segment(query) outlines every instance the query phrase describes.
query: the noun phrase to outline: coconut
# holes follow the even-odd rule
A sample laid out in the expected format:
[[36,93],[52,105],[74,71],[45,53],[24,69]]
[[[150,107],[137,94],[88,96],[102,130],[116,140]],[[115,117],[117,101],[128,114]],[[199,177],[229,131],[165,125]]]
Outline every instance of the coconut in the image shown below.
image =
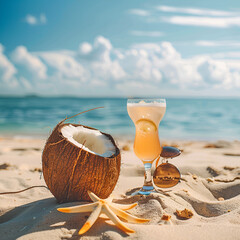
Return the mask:
[[86,201],[90,201],[87,191],[93,192],[101,198],[107,198],[113,190],[117,182],[119,176],[121,160],[120,151],[111,135],[90,127],[79,124],[64,123],[65,119],[56,126],[47,141],[44,148],[42,156],[42,168],[45,181],[50,191],[54,195],[58,202]]

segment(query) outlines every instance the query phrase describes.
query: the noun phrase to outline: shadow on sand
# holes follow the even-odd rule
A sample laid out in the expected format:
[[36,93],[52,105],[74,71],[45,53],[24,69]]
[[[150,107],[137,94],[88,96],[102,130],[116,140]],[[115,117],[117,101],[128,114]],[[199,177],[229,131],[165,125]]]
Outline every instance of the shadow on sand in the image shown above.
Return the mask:
[[[102,239],[108,238],[106,234],[107,231],[112,231],[119,235],[119,237],[126,237],[127,235],[113,225],[106,223],[104,218],[98,219],[92,228],[88,232],[81,236],[78,235],[78,232],[85,222],[88,217],[90,213],[75,213],[69,214],[58,212],[57,209],[59,207],[67,207],[79,205],[84,204],[83,202],[79,202],[59,204],[57,203],[55,198],[48,198],[23,205],[15,208],[11,210],[0,216],[0,230],[1,236],[4,236],[4,240],[9,240],[16,239],[23,236],[23,239],[44,239],[44,236],[54,236],[50,239],[81,239],[82,236],[97,237],[102,236]],[[27,237],[31,234],[31,237]]]

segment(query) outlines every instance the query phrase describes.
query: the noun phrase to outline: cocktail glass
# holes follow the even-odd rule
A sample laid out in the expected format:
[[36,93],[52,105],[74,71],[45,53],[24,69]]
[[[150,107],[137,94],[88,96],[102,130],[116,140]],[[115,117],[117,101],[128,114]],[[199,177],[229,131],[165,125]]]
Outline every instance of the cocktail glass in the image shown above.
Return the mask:
[[152,182],[152,178],[151,169],[153,161],[158,158],[161,153],[162,149],[160,142],[158,133],[158,129],[160,122],[165,114],[166,106],[166,99],[128,99],[127,103],[127,107],[128,113],[130,117],[135,125],[135,130],[134,151],[137,157],[143,162],[145,170],[145,177],[143,187],[137,192],[132,195],[140,194],[144,195],[148,195],[155,190]]

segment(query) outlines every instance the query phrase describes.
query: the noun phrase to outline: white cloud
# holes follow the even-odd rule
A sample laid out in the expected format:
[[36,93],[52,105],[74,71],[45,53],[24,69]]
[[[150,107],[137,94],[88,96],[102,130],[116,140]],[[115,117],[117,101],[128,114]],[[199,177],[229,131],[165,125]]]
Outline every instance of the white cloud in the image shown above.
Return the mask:
[[124,58],[119,62],[127,74],[128,78],[132,81],[138,81],[140,84],[148,82],[158,87],[158,89],[164,86],[175,85],[183,87],[192,86],[194,87],[200,85],[201,77],[197,71],[195,66],[193,66],[191,60],[186,59],[182,59],[181,55],[177,52],[175,48],[168,42],[161,42],[163,43],[155,44],[151,43],[147,44],[142,44],[134,45],[132,49],[128,50],[124,55]]
[[[150,44],[139,44],[132,47],[138,50],[138,52],[145,51],[146,53],[141,56],[137,55],[137,52],[133,52],[136,56],[135,62],[140,61],[144,57],[150,60],[145,66],[140,66],[144,69],[154,68],[158,70],[162,75],[160,86],[172,85],[179,86],[182,88],[195,89],[204,89],[217,87],[225,89],[230,89],[235,87],[239,88],[240,84],[239,75],[240,77],[240,60],[230,61],[229,59],[223,60],[214,59],[208,56],[197,56],[190,58],[183,58],[169,42],[163,42],[159,44],[148,43]],[[154,84],[154,77],[149,75],[146,78]],[[131,65],[131,61],[126,61],[132,69],[137,69]],[[141,77],[145,76],[139,69]]]
[[39,17],[31,15],[32,14],[27,14],[25,18],[25,21],[30,25],[42,25],[47,23],[47,19],[45,15],[46,14],[41,13]]
[[213,85],[216,87],[224,87],[227,89],[234,87],[232,86],[239,87],[240,85],[240,72],[239,70],[237,71],[229,67],[226,62],[217,60],[209,59],[211,58],[207,58],[201,62],[198,66],[198,70],[204,79],[204,80],[208,82],[208,84]]
[[92,56],[96,59],[98,59],[106,62],[110,61],[110,51],[112,50],[112,46],[111,42],[107,39],[101,36],[98,36],[95,40],[94,42],[92,54],[93,54]]
[[36,56],[35,57],[32,53],[28,52],[27,48],[23,46],[18,46],[14,51],[12,55],[13,59],[15,62],[24,66],[32,73],[34,77],[41,79],[46,79],[47,77],[47,68],[43,62]]
[[226,47],[240,47],[240,42],[232,41],[211,41],[203,40],[200,40],[195,42],[195,43],[197,46],[212,47],[223,47],[221,46]]
[[[85,64],[86,69],[87,68],[93,79],[104,80],[102,79],[109,80],[118,80],[122,78],[126,75],[124,71],[117,60],[117,55],[114,53],[113,48],[109,40],[101,36],[100,36],[95,39],[95,40],[93,45],[85,43],[81,44],[79,48],[80,50],[80,58],[83,57],[83,60],[87,61],[87,64]],[[85,52],[84,56],[82,56],[83,51],[84,52]],[[82,50],[85,49],[84,51]]]
[[148,81],[153,82],[157,82],[161,81],[162,77],[161,73],[155,64],[151,59],[151,55],[144,49],[130,49],[124,53],[124,58],[119,60],[120,64],[126,73],[127,73],[126,78],[130,81],[136,81],[140,84],[143,82]]
[[[217,28],[221,28],[240,27],[240,11],[224,11],[213,9],[207,9],[186,7],[182,7],[168,6],[161,5],[154,8],[156,9],[147,11],[143,9],[130,9],[128,12],[135,15],[147,17],[143,18],[148,22],[166,22],[171,24],[193,26],[212,27]],[[135,35],[144,35],[144,33],[136,32]],[[168,15],[164,15],[161,13],[169,13]]]
[[150,12],[146,10],[142,9],[132,9],[128,10],[128,13],[134,15],[141,16],[145,17],[150,15]]
[[135,31],[131,31],[130,33],[135,36],[139,36],[142,37],[140,36],[147,37],[160,37],[165,35],[165,34],[159,31],[141,31],[133,30]]
[[90,53],[92,51],[92,47],[91,44],[90,44],[86,42],[85,42],[83,43],[79,46],[80,55],[81,54],[86,55]]
[[47,52],[43,53],[40,53],[39,56],[45,61],[47,65],[53,68],[56,73],[57,71],[58,76],[59,76],[64,79],[65,78],[77,78],[83,80],[84,78],[84,69],[81,64],[76,61],[73,57],[68,55],[64,53],[52,52]]
[[31,25],[33,25],[37,24],[37,18],[32,15],[28,14],[25,18],[26,22]]
[[1,80],[1,79],[6,82],[9,82],[14,76],[17,72],[16,68],[15,67],[4,54],[4,48],[2,44],[0,44],[0,82]]
[[179,25],[199,26],[208,27],[222,28],[226,28],[235,26],[240,27],[240,17],[205,17],[187,16],[173,16],[169,17],[161,17],[161,20],[168,23]]
[[[55,93],[78,92],[85,93],[83,89],[88,88],[93,93],[106,89],[110,92],[120,94],[119,91],[129,95],[139,93],[156,93],[159,91],[173,89],[181,91],[185,89],[196,90],[212,89],[216,88],[221,89],[240,89],[240,59],[215,59],[209,55],[201,55],[189,58],[183,58],[179,52],[174,48],[170,42],[136,44],[127,49],[118,49],[113,46],[109,40],[99,35],[93,43],[84,42],[80,44],[79,49],[75,51],[60,51],[38,52],[32,53],[22,46],[17,47],[13,54],[14,61],[22,64],[30,70],[36,80],[33,84],[27,80],[29,76],[22,74],[18,81],[26,90],[30,90],[34,87],[48,91],[54,88]],[[40,81],[45,78],[49,81]]]
[[222,11],[209,9],[193,8],[184,8],[180,7],[164,6],[157,6],[156,9],[163,12],[179,13],[188,14],[196,15],[213,16],[233,16],[239,14],[235,12],[226,11]]

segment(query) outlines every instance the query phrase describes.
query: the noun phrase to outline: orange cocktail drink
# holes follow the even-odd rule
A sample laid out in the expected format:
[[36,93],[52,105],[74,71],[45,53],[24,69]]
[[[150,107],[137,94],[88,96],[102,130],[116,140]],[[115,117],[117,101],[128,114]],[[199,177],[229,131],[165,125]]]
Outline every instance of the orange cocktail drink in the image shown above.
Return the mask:
[[143,188],[138,192],[141,194],[147,194],[154,189],[152,185],[151,170],[151,165],[154,160],[161,154],[162,149],[160,143],[158,131],[158,127],[160,122],[164,115],[166,108],[166,104],[165,99],[129,99],[127,106],[128,113],[135,125],[136,133],[135,132],[134,151],[138,158],[141,159],[144,164],[145,168],[145,180]]

